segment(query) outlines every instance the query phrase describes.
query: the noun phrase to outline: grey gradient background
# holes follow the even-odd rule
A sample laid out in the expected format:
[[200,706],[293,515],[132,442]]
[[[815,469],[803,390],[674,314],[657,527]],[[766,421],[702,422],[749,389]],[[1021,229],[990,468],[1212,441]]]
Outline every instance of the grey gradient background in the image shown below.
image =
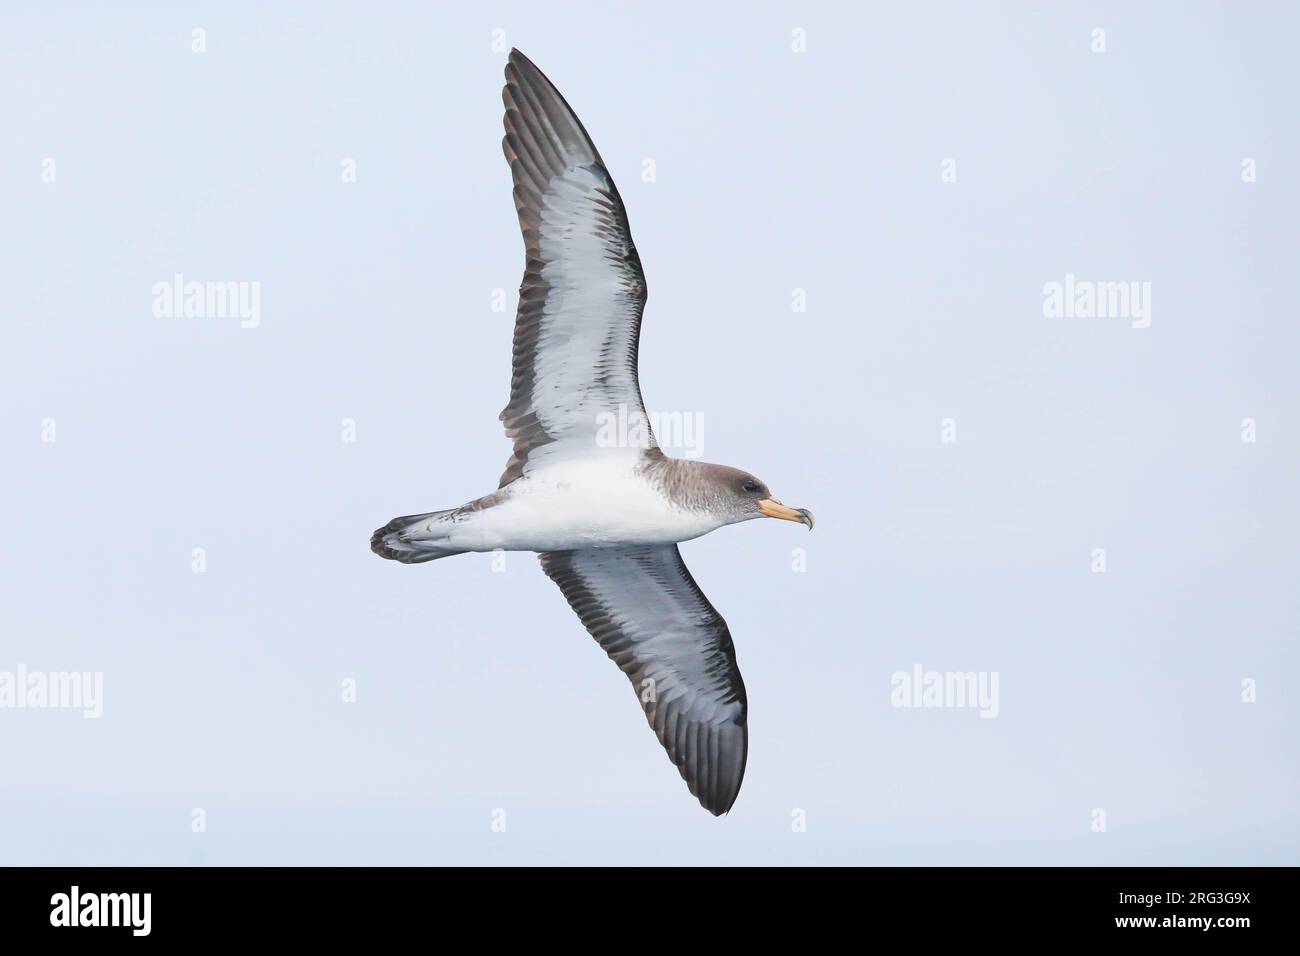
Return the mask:
[[[103,670],[105,714],[0,710],[0,863],[986,863],[1187,864],[1300,862],[1297,677],[1297,165],[1295,10],[1294,4],[740,4],[542,5],[155,3],[124,11],[65,4],[0,14],[0,313],[3,317],[0,669]],[[751,700],[749,773],[734,812],[717,820],[696,806],[645,725],[629,688],[527,554],[494,575],[487,555],[404,568],[369,553],[368,533],[394,515],[455,505],[492,489],[509,452],[499,426],[522,251],[500,146],[503,54],[490,49],[494,28],[536,60],[578,110],[622,190],[650,286],[640,365],[648,406],[703,416],[705,458],[754,470],[787,502],[816,511],[816,531],[771,521],[730,528],[683,546],[694,575],[730,623]],[[1001,715],[892,709],[888,678],[913,666],[999,672]],[[262,323],[153,317],[151,286],[175,274],[262,282]],[[1153,283],[1153,324],[1043,317],[1041,286],[1065,276]],[[808,572],[791,573],[791,549],[807,548]],[[1092,28],[1106,28],[1108,52],[1089,52]],[[1107,549],[1108,573],[1089,572],[1094,547]],[[1240,182],[1242,158],[1258,161],[1258,183]],[[1240,441],[1242,418],[1258,420],[1258,443]],[[342,679],[357,680],[358,703],[340,703]],[[208,572],[191,573],[193,547],[207,548]],[[207,29],[207,53],[190,52],[192,28]],[[1241,703],[1241,679],[1258,681],[1258,702]],[[193,807],[208,811],[207,833],[190,832]],[[807,289],[808,312],[791,312],[791,289]],[[939,181],[944,157],[957,159],[958,182]],[[491,311],[492,289],[508,290],[509,312]],[[43,158],[57,160],[57,183],[40,182]],[[39,441],[45,417],[57,419],[57,443]],[[340,441],[341,419],[357,420],[357,442]],[[807,30],[808,52],[791,52],[792,29]],[[957,420],[958,442],[939,442],[946,417]],[[507,832],[490,832],[492,809],[506,810]]]

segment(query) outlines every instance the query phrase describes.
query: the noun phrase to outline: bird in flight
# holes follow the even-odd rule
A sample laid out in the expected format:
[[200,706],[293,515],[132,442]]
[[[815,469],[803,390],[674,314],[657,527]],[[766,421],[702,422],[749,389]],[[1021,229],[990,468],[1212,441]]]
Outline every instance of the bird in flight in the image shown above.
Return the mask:
[[[747,754],[747,699],[727,624],[694,582],[676,545],[730,524],[765,516],[814,526],[811,512],[783,505],[756,476],[734,468],[665,456],[656,443],[641,399],[636,356],[647,287],[621,198],[605,165],[577,116],[542,72],[516,49],[506,65],[504,151],[513,175],[514,197],[527,255],[513,339],[513,372],[509,402],[499,417],[515,447],[496,491],[457,508],[395,518],[372,535],[371,550],[383,557],[412,565],[467,552],[533,551],[591,635],[631,681],[649,724],[699,803],[717,816],[731,809],[741,786]],[[641,426],[611,435],[610,421],[634,422]]]

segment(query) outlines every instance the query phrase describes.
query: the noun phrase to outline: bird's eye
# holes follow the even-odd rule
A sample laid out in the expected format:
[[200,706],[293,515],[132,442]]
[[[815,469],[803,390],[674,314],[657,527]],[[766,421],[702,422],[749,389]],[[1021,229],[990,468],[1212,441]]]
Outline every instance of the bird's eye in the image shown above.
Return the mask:
[[754,479],[747,479],[742,484],[742,490],[748,493],[756,493],[759,489],[759,485]]

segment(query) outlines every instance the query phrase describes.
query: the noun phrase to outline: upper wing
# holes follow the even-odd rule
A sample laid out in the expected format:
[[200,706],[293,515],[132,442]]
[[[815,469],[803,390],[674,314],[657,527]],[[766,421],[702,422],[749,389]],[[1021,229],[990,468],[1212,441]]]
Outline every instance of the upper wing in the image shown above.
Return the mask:
[[[637,379],[638,337],[647,288],[619,193],[579,120],[545,76],[525,56],[513,49],[506,66],[504,151],[512,171],[515,201],[526,249],[526,269],[522,282],[514,336],[511,398],[500,417],[515,448],[500,485],[518,478],[541,458],[588,457],[598,453],[638,453],[655,445],[645,415]],[[602,421],[621,420],[625,421],[634,421],[632,445],[596,440]]]
[[591,634],[630,679],[654,731],[700,804],[716,815],[730,810],[741,786],[747,755],[747,699],[726,623],[695,584],[675,545],[591,549],[541,553],[542,569],[556,583]]

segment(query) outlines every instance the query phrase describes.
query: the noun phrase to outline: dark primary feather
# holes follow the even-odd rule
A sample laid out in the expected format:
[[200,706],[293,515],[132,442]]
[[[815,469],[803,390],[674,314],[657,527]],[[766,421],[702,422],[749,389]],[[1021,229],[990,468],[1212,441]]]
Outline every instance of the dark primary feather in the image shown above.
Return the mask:
[[741,786],[747,754],[747,699],[727,625],[695,583],[674,544],[541,553],[543,571],[555,582],[590,633],[630,679],[650,725],[690,789],[704,807],[717,816],[731,809]]
[[531,461],[543,455],[592,455],[605,451],[596,447],[597,418],[603,412],[645,414],[637,378],[638,341],[646,288],[639,257],[631,238],[625,209],[612,179],[580,121],[556,89],[527,58],[513,50],[506,65],[504,149],[514,180],[514,197],[526,250],[526,267],[521,286],[514,338],[511,397],[500,417],[515,448],[500,483],[502,487],[525,473]]

